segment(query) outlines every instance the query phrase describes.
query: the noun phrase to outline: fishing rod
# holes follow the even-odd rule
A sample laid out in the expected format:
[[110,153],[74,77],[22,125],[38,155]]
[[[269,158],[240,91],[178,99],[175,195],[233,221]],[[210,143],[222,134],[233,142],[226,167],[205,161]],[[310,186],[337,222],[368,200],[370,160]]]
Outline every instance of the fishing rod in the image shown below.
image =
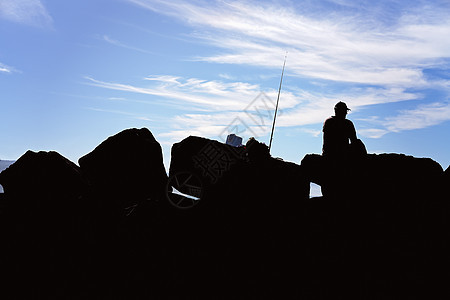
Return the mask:
[[271,144],[272,146],[273,135],[275,127],[276,118],[277,114],[279,101],[281,89],[283,77],[285,66],[287,56],[287,52],[286,52],[283,65],[280,82],[277,99],[273,122],[272,127],[270,140],[269,145],[269,152],[270,154]]

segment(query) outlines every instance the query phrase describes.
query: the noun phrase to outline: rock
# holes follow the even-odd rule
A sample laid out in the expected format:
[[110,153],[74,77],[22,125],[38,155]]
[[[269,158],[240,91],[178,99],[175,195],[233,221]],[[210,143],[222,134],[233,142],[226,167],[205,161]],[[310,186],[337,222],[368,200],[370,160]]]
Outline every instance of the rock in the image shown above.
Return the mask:
[[324,178],[326,172],[324,158],[322,155],[316,154],[307,154],[301,161],[300,163],[307,177],[308,181],[316,184],[321,186],[325,184]]
[[36,199],[49,198],[54,200],[66,198],[75,198],[81,195],[86,185],[79,168],[73,163],[56,152],[39,152],[27,151],[24,155],[0,174],[0,183],[3,187],[5,192],[8,196],[32,202]]
[[[86,183],[78,166],[56,152],[37,152],[28,151],[13,164],[0,174],[0,181],[5,191],[4,198],[5,204],[1,227],[3,240],[2,257],[8,257],[7,262],[1,266],[8,275],[4,286],[10,288],[18,298],[45,298],[54,296],[58,298],[62,297],[68,285],[76,276],[79,263],[77,251],[82,244],[75,233],[79,218],[80,212],[89,208],[81,204],[81,196],[86,188]],[[28,288],[22,289],[24,283]]]
[[[220,271],[208,271],[207,274],[216,274],[214,278],[221,278],[227,288],[220,288],[234,295],[235,291],[248,289],[248,278],[259,278],[254,282],[267,282],[262,285],[271,286],[274,290],[279,291],[274,274],[292,274],[280,266],[295,266],[294,260],[303,256],[297,244],[303,245],[304,240],[299,232],[302,215],[301,204],[309,192],[309,185],[299,165],[271,157],[266,145],[255,140],[248,142],[245,147],[234,147],[213,140],[191,136],[172,146],[169,182],[179,174],[190,174],[198,177],[202,183],[204,196],[194,207],[184,210],[172,208],[170,215],[179,215],[169,223],[176,228],[175,233],[181,235],[171,239],[175,241],[185,240],[184,245],[196,245],[208,254],[215,262],[217,257],[222,257]],[[227,274],[233,274],[233,281],[240,284],[228,284]],[[196,257],[195,266],[202,265]],[[211,267],[211,263],[206,263],[201,267]],[[190,189],[186,188],[180,192],[188,193]],[[212,276],[206,276],[202,281],[209,280]],[[287,275],[281,281],[286,282]],[[169,247],[176,250],[180,247]],[[296,255],[291,257],[288,252]],[[236,269],[241,271],[235,274]]]
[[121,197],[135,200],[138,199],[159,199],[165,196],[165,188],[167,181],[167,175],[163,164],[162,151],[161,147],[152,134],[147,128],[138,129],[134,128],[125,130],[115,135],[110,137],[99,145],[93,151],[79,159],[79,165],[93,187],[95,191],[107,195],[117,198]]
[[[325,206],[319,207],[317,201],[305,211],[305,227],[320,220],[316,227],[325,228],[324,233],[338,227],[339,240],[344,240],[345,251],[342,256],[349,274],[356,274],[349,282],[356,283],[368,291],[377,291],[377,298],[385,298],[389,294],[396,298],[424,298],[419,292],[437,291],[446,285],[439,283],[440,275],[448,265],[445,259],[448,252],[448,247],[446,242],[448,223],[448,202],[442,194],[440,188],[443,171],[439,164],[428,158],[418,158],[401,154],[369,154],[355,161],[338,162],[333,166],[320,155],[306,155],[301,164],[311,181],[321,184],[325,188],[324,199],[328,201]],[[324,226],[326,219],[319,219],[315,214],[321,215],[330,210],[333,206],[330,216],[339,216],[338,221],[329,226]],[[314,245],[322,240],[332,241],[331,237],[316,234],[321,240],[312,239],[309,244]],[[334,193],[330,193],[329,187],[336,189]]]
[[14,227],[10,231],[16,236],[29,237],[33,240],[38,239],[44,240],[55,235],[64,235],[68,236],[72,226],[71,222],[80,205],[80,199],[85,190],[87,185],[78,166],[56,152],[38,152],[28,151],[13,164],[0,174],[0,183],[5,189],[5,205],[4,212],[8,219],[8,226]]
[[401,154],[370,154],[351,160],[343,162],[327,162],[326,158],[316,154],[309,154],[304,157],[301,164],[304,168],[309,180],[322,186],[322,191],[327,190],[335,190],[338,194],[330,193],[342,197],[351,197],[352,194],[372,198],[389,199],[402,197],[405,198],[415,198],[422,197],[438,189],[438,184],[443,171],[441,166],[436,162],[429,158],[417,158]]
[[[211,290],[220,291],[222,298],[232,298],[239,294],[244,298],[280,298],[280,293],[286,293],[286,298],[296,295],[303,299],[330,298],[334,299],[359,298],[365,294],[377,299],[394,298],[423,299],[434,293],[441,298],[448,280],[443,274],[448,270],[448,201],[433,192],[447,190],[450,170],[445,171],[433,160],[395,154],[366,155],[356,162],[345,164],[352,172],[341,173],[342,182],[346,183],[344,198],[319,197],[306,200],[310,181],[327,185],[327,166],[321,155],[307,155],[299,165],[271,157],[266,145],[255,140],[249,141],[245,147],[234,147],[200,137],[189,137],[173,145],[170,176],[186,172],[201,179],[206,194],[192,214],[177,210],[166,201],[144,201],[127,217],[110,214],[111,198],[144,198],[157,192],[164,193],[166,177],[163,171],[160,146],[147,129],[129,129],[110,138],[85,157],[80,159],[80,168],[55,152],[28,152],[0,176],[0,182],[5,188],[5,194],[0,196],[0,226],[2,239],[1,256],[9,258],[1,264],[5,274],[4,285],[20,299],[37,298],[83,299],[88,298],[128,298],[206,298]],[[85,174],[96,192],[86,191]],[[199,288],[199,282],[208,289]]]
[[169,175],[173,176],[181,172],[189,172],[200,178],[207,198],[211,198],[210,202],[214,202],[218,205],[231,205],[239,209],[245,207],[249,210],[256,210],[276,204],[276,207],[282,207],[308,196],[309,190],[309,184],[306,180],[299,165],[270,157],[267,146],[254,140],[249,143],[244,147],[234,147],[216,141],[198,137],[191,136],[173,145]]
[[425,196],[437,189],[437,185],[443,172],[442,167],[436,162],[429,158],[418,158],[401,154],[394,154],[371,154],[367,156],[366,160],[360,168],[362,174],[354,174],[361,179],[355,183],[365,188],[367,193],[383,196],[410,197],[415,198]]

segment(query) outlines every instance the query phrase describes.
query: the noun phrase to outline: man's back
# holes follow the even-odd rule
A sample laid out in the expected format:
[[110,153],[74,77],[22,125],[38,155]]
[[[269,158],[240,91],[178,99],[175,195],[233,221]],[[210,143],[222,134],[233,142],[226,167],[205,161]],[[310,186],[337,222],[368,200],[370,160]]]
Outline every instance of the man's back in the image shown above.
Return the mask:
[[334,116],[329,118],[324,122],[323,131],[323,156],[334,157],[345,156],[349,149],[349,140],[354,141],[356,140],[356,132],[353,124],[350,120]]

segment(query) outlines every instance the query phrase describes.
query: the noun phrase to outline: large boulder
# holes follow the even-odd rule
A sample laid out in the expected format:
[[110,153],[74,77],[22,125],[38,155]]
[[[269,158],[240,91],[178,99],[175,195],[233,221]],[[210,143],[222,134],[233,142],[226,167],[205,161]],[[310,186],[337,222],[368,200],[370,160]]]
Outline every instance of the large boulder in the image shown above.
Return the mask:
[[429,158],[419,158],[402,154],[391,154],[370,154],[359,168],[354,177],[357,184],[362,187],[367,192],[374,195],[388,197],[402,197],[411,199],[421,197],[426,197],[431,195],[439,188],[438,185],[443,173],[442,167],[436,162]]
[[79,167],[58,153],[53,151],[47,152],[42,151],[38,152],[28,151],[0,174],[0,183],[3,187],[5,193],[8,197],[12,197],[33,203],[37,199],[49,198],[56,201],[80,196],[84,191],[86,184],[84,180]]
[[223,177],[229,174],[229,172],[241,166],[245,161],[245,147],[235,147],[221,143],[217,141],[195,136],[190,136],[180,142],[173,144],[171,152],[171,160],[169,172],[171,176],[181,172],[187,172],[192,173],[201,178],[203,186],[208,190],[213,185],[223,180]]
[[[198,178],[203,190],[202,197],[197,204],[186,210],[171,208],[178,217],[169,224],[176,224],[174,233],[181,236],[170,235],[173,241],[185,240],[184,245],[196,245],[206,253],[210,248],[213,261],[218,256],[223,265],[218,269],[206,274],[215,274],[212,278],[217,278],[216,283],[232,287],[224,290],[232,295],[235,291],[249,289],[248,277],[261,285],[258,290],[267,285],[277,291],[281,290],[280,282],[290,285],[287,281],[291,273],[290,267],[294,265],[303,271],[305,265],[295,265],[297,258],[303,257],[299,244],[304,248],[303,240],[300,236],[303,204],[309,192],[309,185],[299,165],[271,157],[267,146],[255,140],[250,140],[245,146],[235,147],[205,138],[190,136],[172,146],[169,182],[177,184],[174,178],[179,178],[178,183],[184,182],[190,175]],[[195,259],[195,270],[212,264],[199,263],[200,259]],[[185,184],[186,189],[177,191],[189,194],[190,185]],[[298,277],[295,277],[292,287],[296,287]],[[193,277],[197,280],[204,275],[200,274]],[[202,280],[210,280],[212,276],[206,276]],[[169,247],[178,251],[179,247]],[[238,284],[228,284],[232,281]],[[241,271],[235,274],[236,269]]]
[[204,192],[209,199],[222,207],[226,202],[237,209],[246,207],[257,210],[263,207],[274,209],[307,197],[309,193],[309,185],[299,165],[273,158],[269,154],[267,146],[255,140],[251,140],[246,146],[235,147],[212,140],[191,136],[173,145],[169,176],[174,176],[179,173],[190,172],[199,178],[202,183]]
[[[312,205],[306,210],[305,227],[319,219],[318,228],[324,228],[325,221],[314,216],[318,213],[322,214],[333,207],[332,213],[328,216],[338,216],[338,221],[325,229],[338,228],[338,236],[345,247],[341,257],[345,262],[352,285],[364,287],[364,291],[374,291],[374,298],[386,298],[386,295],[393,295],[393,298],[404,298],[419,299],[424,297],[420,292],[438,291],[442,280],[439,276],[448,265],[445,260],[448,247],[446,241],[448,224],[446,212],[448,208],[446,199],[442,197],[440,185],[443,174],[442,167],[430,158],[418,158],[401,154],[369,154],[352,161],[337,162],[327,161],[322,155],[306,155],[301,164],[310,181],[321,184],[324,196],[322,200],[328,201],[326,206]],[[333,237],[324,238],[317,234],[320,241],[311,238],[310,245],[325,240],[330,243]],[[319,259],[321,254],[316,254]]]
[[94,149],[93,151],[79,159],[79,165],[95,191],[104,195],[126,198],[134,200],[147,199],[158,199],[164,197],[167,175],[163,163],[162,150],[160,145],[156,140],[150,131],[146,128],[138,129],[134,128],[125,130],[107,139]]
[[327,184],[325,179],[326,175],[326,164],[323,156],[318,154],[306,154],[304,158],[302,159],[300,163],[305,173],[305,176],[307,176],[307,180],[318,185],[323,186]]
[[316,154],[309,154],[304,157],[301,163],[309,180],[322,186],[322,191],[334,190],[330,195],[337,195],[340,197],[348,197],[356,194],[359,197],[386,199],[399,198],[408,198],[412,199],[429,195],[433,193],[439,189],[439,183],[443,173],[442,167],[436,162],[429,158],[418,158],[401,154],[370,154],[345,161],[335,162]]
[[[37,152],[28,151],[13,164],[0,174],[0,183],[3,187],[5,192],[3,196],[6,205],[2,215],[0,229],[4,241],[0,250],[2,257],[9,257],[2,265],[7,278],[4,286],[10,288],[18,298],[46,298],[51,297],[64,298],[65,290],[77,272],[76,270],[79,265],[78,250],[81,244],[76,233],[80,218],[80,212],[89,209],[82,202],[82,196],[86,188],[86,183],[78,166],[56,152]],[[25,284],[28,288],[22,289]]]

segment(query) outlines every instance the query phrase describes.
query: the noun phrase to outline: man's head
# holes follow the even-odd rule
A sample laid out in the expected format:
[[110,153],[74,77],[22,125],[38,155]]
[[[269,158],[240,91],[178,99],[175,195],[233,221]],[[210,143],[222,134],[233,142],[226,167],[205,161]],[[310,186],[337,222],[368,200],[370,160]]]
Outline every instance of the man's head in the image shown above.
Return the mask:
[[344,102],[341,101],[337,103],[334,108],[335,112],[335,116],[338,117],[345,118],[349,110],[350,110]]

